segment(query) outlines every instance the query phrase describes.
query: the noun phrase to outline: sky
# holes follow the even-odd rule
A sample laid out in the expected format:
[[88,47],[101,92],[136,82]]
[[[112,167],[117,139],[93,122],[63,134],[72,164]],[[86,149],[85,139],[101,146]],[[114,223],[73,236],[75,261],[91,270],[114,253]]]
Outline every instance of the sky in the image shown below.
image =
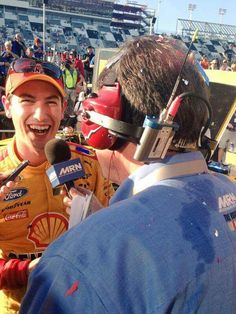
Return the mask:
[[[190,19],[190,12],[188,9],[189,4],[193,4],[196,5],[196,9],[192,13],[192,20],[196,20],[206,22],[220,23],[232,25],[236,26],[236,20],[235,16],[236,8],[236,0],[193,0],[188,1],[184,0],[137,0],[138,3],[148,5],[148,8],[155,9],[157,13],[157,11],[159,6],[159,23],[154,26],[158,28],[158,32],[170,32],[175,33],[176,31],[177,18]],[[219,8],[227,10],[226,11],[225,15],[219,15]]]

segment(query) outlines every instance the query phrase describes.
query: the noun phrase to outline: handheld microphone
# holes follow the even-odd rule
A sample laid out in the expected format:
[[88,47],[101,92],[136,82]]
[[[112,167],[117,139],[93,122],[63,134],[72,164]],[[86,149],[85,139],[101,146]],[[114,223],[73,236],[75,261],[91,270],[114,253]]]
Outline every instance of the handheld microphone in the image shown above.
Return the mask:
[[85,174],[82,164],[79,158],[74,159],[70,160],[71,156],[71,152],[69,147],[67,143],[60,139],[51,139],[45,146],[45,154],[47,159],[52,166],[46,171],[48,177],[51,183],[53,188],[63,184],[69,196],[69,191],[71,187],[74,187],[74,183],[73,181],[79,178],[84,176]]

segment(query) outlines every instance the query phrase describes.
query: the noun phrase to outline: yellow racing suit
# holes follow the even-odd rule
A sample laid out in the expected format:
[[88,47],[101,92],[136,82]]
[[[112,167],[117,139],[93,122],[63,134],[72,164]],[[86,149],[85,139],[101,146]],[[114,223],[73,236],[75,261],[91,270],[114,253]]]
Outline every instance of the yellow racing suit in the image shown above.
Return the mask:
[[[68,224],[68,217],[63,204],[63,198],[60,194],[55,195],[50,182],[45,171],[51,166],[47,161],[36,167],[27,166],[20,174],[21,179],[3,201],[0,201],[0,259],[8,261],[11,259],[30,260],[40,256],[47,246],[67,230]],[[80,185],[94,192],[101,203],[105,206],[108,204],[108,199],[113,193],[112,185],[103,177],[94,151],[78,144],[70,143],[69,144],[73,158],[80,158],[85,171],[85,176],[75,181],[76,186]],[[0,290],[0,314],[7,314],[18,313],[20,302],[27,286],[23,286],[15,289],[6,289],[4,288]],[[0,173],[8,172],[14,170],[21,162],[17,157],[14,150],[14,137],[6,147],[0,147]],[[0,270],[0,279],[1,277],[1,268]]]

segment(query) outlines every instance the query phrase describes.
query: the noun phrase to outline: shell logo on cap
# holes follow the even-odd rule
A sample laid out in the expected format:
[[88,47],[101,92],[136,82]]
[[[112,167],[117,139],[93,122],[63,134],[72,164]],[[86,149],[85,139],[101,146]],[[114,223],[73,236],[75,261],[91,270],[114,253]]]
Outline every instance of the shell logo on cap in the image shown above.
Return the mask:
[[29,226],[28,239],[34,243],[35,247],[36,248],[45,249],[50,243],[56,239],[68,229],[68,221],[64,215],[57,213],[44,213],[35,217]]

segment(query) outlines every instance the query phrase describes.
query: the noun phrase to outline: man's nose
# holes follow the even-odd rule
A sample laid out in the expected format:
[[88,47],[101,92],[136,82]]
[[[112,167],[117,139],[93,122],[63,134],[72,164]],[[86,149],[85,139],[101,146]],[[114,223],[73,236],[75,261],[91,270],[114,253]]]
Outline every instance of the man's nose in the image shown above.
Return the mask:
[[40,121],[45,119],[47,111],[47,110],[46,106],[42,103],[37,103],[39,104],[36,104],[34,112],[34,118],[35,118]]

